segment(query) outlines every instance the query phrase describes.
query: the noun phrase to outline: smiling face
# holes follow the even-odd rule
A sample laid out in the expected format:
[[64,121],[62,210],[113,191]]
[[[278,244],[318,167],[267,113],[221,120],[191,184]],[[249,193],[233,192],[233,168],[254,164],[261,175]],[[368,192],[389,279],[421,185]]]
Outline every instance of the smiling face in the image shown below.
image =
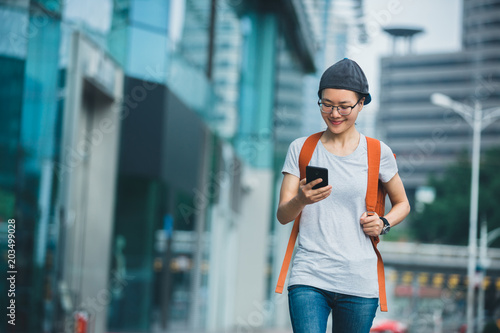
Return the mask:
[[[333,134],[338,134],[336,135],[347,133],[355,129],[354,125],[359,113],[363,107],[364,98],[362,98],[349,115],[345,116],[340,114],[335,107],[333,112],[329,114],[321,113],[324,121],[327,125],[329,131]],[[322,97],[321,102],[329,105],[349,107],[355,105],[358,100],[358,96],[355,92],[348,90],[328,88],[322,91]]]

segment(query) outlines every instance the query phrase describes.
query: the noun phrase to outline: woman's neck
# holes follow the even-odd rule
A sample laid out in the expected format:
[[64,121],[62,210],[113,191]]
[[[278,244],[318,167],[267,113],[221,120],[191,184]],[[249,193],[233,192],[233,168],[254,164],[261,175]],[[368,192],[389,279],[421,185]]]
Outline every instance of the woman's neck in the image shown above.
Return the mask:
[[335,134],[331,132],[327,129],[323,135],[322,134],[321,140],[325,148],[336,155],[345,156],[351,154],[358,147],[360,138],[360,134],[353,126],[353,130],[345,132],[339,134]]

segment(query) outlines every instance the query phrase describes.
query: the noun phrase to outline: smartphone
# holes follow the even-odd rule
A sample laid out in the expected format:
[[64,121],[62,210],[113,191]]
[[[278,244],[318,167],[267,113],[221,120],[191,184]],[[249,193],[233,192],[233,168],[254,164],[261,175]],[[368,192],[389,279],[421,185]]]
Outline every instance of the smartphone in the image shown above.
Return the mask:
[[328,169],[320,167],[310,166],[306,166],[306,182],[308,183],[319,178],[323,179],[320,183],[315,185],[312,189],[317,189],[328,185]]

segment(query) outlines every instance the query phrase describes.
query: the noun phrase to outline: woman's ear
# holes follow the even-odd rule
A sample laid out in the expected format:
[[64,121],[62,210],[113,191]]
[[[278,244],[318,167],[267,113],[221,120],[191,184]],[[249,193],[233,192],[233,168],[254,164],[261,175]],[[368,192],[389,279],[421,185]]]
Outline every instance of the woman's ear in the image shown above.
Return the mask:
[[359,104],[361,108],[360,107],[360,111],[362,110],[364,106],[364,102],[366,98],[364,97],[362,98],[361,98],[358,104]]

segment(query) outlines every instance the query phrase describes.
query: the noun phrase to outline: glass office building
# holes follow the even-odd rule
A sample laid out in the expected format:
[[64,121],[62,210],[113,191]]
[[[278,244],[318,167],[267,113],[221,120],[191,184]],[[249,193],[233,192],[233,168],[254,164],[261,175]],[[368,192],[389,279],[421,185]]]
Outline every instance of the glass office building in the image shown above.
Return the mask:
[[[51,299],[50,289],[51,277],[54,273],[55,255],[53,244],[54,238],[49,222],[54,213],[54,196],[51,191],[52,163],[59,153],[57,138],[60,134],[58,126],[61,109],[59,94],[61,83],[61,73],[59,68],[60,22],[60,6],[52,5],[47,7],[43,1],[1,1],[0,6],[1,23],[0,62],[0,71],[3,84],[0,93],[3,99],[0,113],[2,130],[1,149],[2,163],[0,179],[1,206],[0,219],[2,258],[6,260],[3,269],[7,267],[7,248],[7,219],[16,220],[15,245],[15,261],[13,270],[18,272],[15,279],[15,294],[13,298],[2,297],[1,304],[5,309],[10,300],[15,299],[16,329],[35,331],[39,328],[33,323],[42,324],[44,318],[42,314],[43,309],[50,315],[50,310],[46,305]],[[5,277],[0,284],[2,290],[9,290]],[[4,331],[7,327],[7,321],[2,321],[1,326]]]
[[[301,2],[281,0],[277,2],[220,0],[191,1],[127,0],[74,2],[45,0],[19,1],[0,0],[0,72],[5,84],[0,87],[1,106],[0,228],[2,258],[7,258],[8,219],[16,219],[16,329],[25,332],[73,332],[77,323],[86,323],[89,332],[138,332],[192,330],[226,330],[256,327],[249,319],[258,304],[269,302],[272,277],[269,231],[274,220],[275,170],[284,156],[275,159],[277,143],[284,145],[284,132],[275,130],[281,125],[298,128],[296,110],[300,110],[303,76],[315,70],[313,58],[314,46]],[[270,318],[256,326],[263,327],[277,324]],[[6,308],[8,299],[2,298],[0,304]],[[277,114],[284,108],[295,112]],[[0,330],[8,329],[4,320]],[[0,285],[6,291],[5,278]]]

